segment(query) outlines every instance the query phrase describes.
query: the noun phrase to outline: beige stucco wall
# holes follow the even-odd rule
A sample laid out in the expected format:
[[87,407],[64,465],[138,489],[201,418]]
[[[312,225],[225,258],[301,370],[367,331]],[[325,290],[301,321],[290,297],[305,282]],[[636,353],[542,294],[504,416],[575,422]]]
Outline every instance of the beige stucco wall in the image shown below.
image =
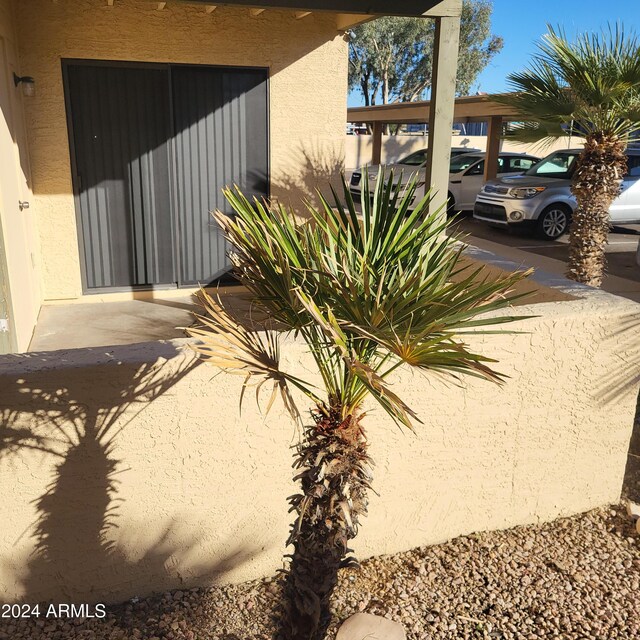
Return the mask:
[[[381,159],[382,163],[391,163],[408,154],[428,146],[427,136],[417,135],[384,135],[382,144]],[[345,145],[345,165],[348,170],[352,170],[370,163],[372,155],[372,135],[347,135]],[[574,137],[560,140],[543,146],[536,144],[517,144],[507,140],[501,141],[501,149],[506,152],[512,152],[529,153],[536,156],[543,157],[555,150],[580,147],[584,144],[582,140]],[[474,136],[452,135],[451,143],[452,147],[465,147],[486,150],[487,136]]]
[[[7,283],[0,282],[0,313],[3,317],[2,307],[9,302],[9,328],[14,338],[14,344],[8,346],[0,338],[0,348],[26,350],[29,344],[39,311],[41,300],[39,265],[39,241],[36,228],[36,212],[31,191],[29,159],[27,149],[23,108],[24,99],[21,88],[14,85],[13,74],[22,75],[18,59],[16,36],[11,1],[0,0],[0,239],[0,260],[6,263]],[[30,208],[20,211],[19,201],[30,202]]]
[[[0,523],[0,599],[111,601],[177,586],[244,580],[271,574],[280,566],[290,518],[285,498],[293,492],[290,448],[298,436],[290,420],[277,404],[268,416],[261,415],[248,393],[241,414],[237,405],[243,378],[222,374],[207,365],[196,366],[183,341],[0,358],[0,404],[6,429],[0,457]],[[460,387],[445,384],[433,376],[403,372],[393,386],[425,422],[412,434],[400,430],[374,405],[365,422],[376,467],[370,510],[354,546],[359,557],[395,552],[474,531],[548,520],[618,500],[639,385],[638,304],[558,279],[576,299],[518,307],[517,312],[537,315],[517,327],[526,333],[471,338],[474,345],[500,361],[500,370],[511,376],[503,387],[470,378]],[[290,341],[282,350],[292,372],[308,376],[309,358],[301,344]]]
[[204,7],[171,1],[162,12],[157,10],[157,3],[144,0],[117,0],[111,8],[104,0],[14,0],[22,69],[37,80],[37,96],[26,102],[29,141],[42,247],[44,295],[46,299],[74,298],[81,295],[80,264],[70,170],[69,152],[60,58],[174,62],[196,64],[262,66],[270,68],[270,137],[272,194],[280,199],[299,201],[300,195],[310,193],[317,182],[343,165],[346,106],[347,60],[346,42],[336,29],[336,15],[316,13],[297,20],[293,11],[270,10],[251,18],[248,9],[220,6],[212,14],[205,14]]

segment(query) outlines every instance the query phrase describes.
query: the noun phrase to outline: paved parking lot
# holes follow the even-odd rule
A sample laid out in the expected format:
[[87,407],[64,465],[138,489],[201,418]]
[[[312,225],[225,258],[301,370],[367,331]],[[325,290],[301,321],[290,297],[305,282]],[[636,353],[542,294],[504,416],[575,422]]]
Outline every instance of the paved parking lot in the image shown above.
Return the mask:
[[[554,273],[563,274],[568,257],[568,234],[553,242],[539,240],[529,235],[491,227],[476,220],[468,213],[462,217],[454,227],[456,232],[465,236],[468,243],[504,256],[517,262],[522,261],[530,262],[532,266]],[[640,302],[640,267],[635,263],[636,251],[640,237],[640,224],[614,228],[610,234],[607,249],[608,268],[602,289]]]

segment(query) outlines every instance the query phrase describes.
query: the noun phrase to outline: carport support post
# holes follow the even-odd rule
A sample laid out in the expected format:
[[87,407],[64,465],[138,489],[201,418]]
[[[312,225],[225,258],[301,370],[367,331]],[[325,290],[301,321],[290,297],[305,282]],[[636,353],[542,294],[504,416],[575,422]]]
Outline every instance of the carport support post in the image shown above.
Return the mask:
[[498,171],[498,163],[500,148],[500,144],[502,132],[502,116],[490,116],[488,123],[488,131],[486,152],[484,170],[484,181],[496,179]]
[[[426,183],[434,188],[436,194],[429,207],[431,213],[446,203],[448,192],[450,153],[455,97],[460,25],[459,16],[436,17],[429,123]],[[442,215],[446,215],[445,209]]]
[[382,164],[381,163],[382,139],[383,123],[374,120],[373,125],[372,153],[371,164],[376,165]]

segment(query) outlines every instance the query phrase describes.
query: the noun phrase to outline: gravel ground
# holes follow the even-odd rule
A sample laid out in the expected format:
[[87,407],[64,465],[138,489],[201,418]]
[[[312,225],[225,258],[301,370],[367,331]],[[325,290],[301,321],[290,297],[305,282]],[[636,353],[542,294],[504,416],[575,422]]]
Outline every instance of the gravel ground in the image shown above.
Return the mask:
[[[339,621],[358,611],[383,615],[404,624],[409,640],[497,638],[530,640],[541,638],[593,640],[640,638],[640,538],[621,504],[548,524],[466,536],[438,545],[365,561],[360,569],[343,570],[333,604],[335,618]],[[109,608],[106,620],[65,621],[59,620],[0,621],[1,640],[63,640],[79,638],[95,640],[256,640],[273,638],[281,588],[281,578],[216,588],[174,592]],[[329,629],[328,640],[335,638],[336,625]]]

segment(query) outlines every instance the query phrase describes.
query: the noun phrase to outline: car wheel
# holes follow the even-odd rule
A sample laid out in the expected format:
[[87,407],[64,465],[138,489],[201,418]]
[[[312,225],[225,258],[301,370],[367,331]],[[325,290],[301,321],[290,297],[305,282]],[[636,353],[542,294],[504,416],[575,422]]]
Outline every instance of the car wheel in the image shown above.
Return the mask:
[[453,195],[449,192],[448,194],[447,201],[447,214],[448,216],[452,216],[456,214],[455,207],[455,199]]
[[553,204],[544,209],[538,219],[536,227],[536,234],[539,238],[550,241],[555,240],[563,235],[568,230],[571,217],[571,212],[570,208],[563,204]]

